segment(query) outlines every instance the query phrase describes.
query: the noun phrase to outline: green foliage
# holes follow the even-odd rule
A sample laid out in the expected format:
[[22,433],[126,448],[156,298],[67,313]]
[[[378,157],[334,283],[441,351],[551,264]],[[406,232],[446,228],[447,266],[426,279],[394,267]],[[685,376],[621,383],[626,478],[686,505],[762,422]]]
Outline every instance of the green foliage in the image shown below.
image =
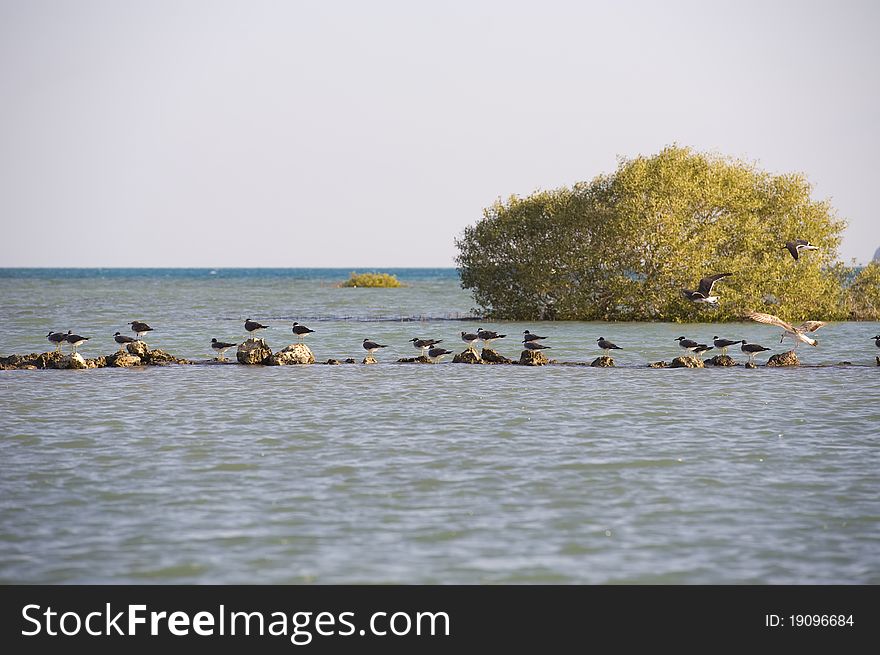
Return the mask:
[[[621,161],[616,172],[572,187],[538,192],[526,198],[511,197],[486,209],[482,220],[467,228],[456,243],[460,251],[457,260],[463,287],[473,290],[475,300],[489,317],[509,319],[634,320],[698,321],[739,320],[750,310],[767,311],[788,320],[844,318],[843,267],[835,261],[844,225],[827,202],[811,200],[809,184],[802,174],[771,175],[750,164],[670,146],[657,155]],[[692,303],[681,297],[681,288],[696,289],[701,276],[728,271],[735,275],[718,282],[713,292],[721,298],[718,310]],[[797,262],[783,247],[784,241],[805,238],[821,250],[803,253]]]
[[874,261],[861,270],[847,289],[846,297],[848,316],[851,320],[880,320],[880,262]]
[[394,288],[404,286],[394,275],[383,273],[361,273],[351,272],[349,279],[339,284],[340,287],[362,287],[385,288]]

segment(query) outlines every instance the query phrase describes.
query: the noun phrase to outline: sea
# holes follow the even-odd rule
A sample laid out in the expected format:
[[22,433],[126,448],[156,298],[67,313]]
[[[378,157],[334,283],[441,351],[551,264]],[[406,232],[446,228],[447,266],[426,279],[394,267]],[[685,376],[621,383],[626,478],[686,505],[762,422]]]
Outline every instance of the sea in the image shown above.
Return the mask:
[[[681,355],[675,337],[748,339],[772,349],[758,358],[790,349],[775,327],[753,323],[713,324],[708,309],[703,323],[498,322],[481,319],[454,269],[376,269],[396,275],[407,286],[389,289],[339,288],[353,269],[0,269],[0,355],[48,351],[47,332],[69,330],[90,338],[78,351],[89,358],[114,352],[113,333],[130,334],[130,321],[145,321],[155,329],[144,338],[149,345],[195,361],[197,365],[125,369],[0,371],[0,583],[9,584],[667,584],[676,585],[879,584],[880,573],[880,366],[876,366],[878,323],[831,323],[817,332],[818,348],[800,346],[801,368],[649,369],[645,364]],[[493,345],[501,354],[518,359],[524,329],[545,336],[551,359],[587,364],[601,354],[595,342],[600,336],[619,344],[614,368],[487,366],[396,363],[418,354],[409,338],[436,338],[456,353],[466,348],[458,335],[481,326],[507,335]],[[269,367],[211,364],[210,340],[242,342],[246,317],[269,325],[262,335],[275,351],[293,342],[293,320],[315,330],[305,339],[318,360],[355,358],[358,364]],[[375,365],[361,365],[365,337],[386,344]]]

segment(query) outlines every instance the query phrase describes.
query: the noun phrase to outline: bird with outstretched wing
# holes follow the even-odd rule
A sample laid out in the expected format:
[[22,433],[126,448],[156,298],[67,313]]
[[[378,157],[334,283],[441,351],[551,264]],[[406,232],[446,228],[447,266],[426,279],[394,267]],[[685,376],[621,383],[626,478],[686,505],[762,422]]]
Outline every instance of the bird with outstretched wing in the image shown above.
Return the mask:
[[779,327],[784,330],[780,340],[780,343],[787,337],[792,339],[795,343],[795,349],[800,342],[813,346],[818,346],[818,341],[806,335],[813,332],[826,325],[826,322],[820,321],[806,321],[798,326],[793,326],[785,321],[773,315],[759,312],[751,312],[747,316],[750,320]]

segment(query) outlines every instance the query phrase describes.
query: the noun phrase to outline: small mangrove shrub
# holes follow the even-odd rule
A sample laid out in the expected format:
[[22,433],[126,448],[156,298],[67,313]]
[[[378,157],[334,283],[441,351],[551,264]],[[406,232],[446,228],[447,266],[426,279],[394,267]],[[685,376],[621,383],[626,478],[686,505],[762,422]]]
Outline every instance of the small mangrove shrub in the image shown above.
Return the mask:
[[387,273],[380,273],[376,272],[370,273],[361,273],[351,272],[349,279],[339,284],[340,287],[359,287],[382,288],[394,288],[404,286],[395,276]]

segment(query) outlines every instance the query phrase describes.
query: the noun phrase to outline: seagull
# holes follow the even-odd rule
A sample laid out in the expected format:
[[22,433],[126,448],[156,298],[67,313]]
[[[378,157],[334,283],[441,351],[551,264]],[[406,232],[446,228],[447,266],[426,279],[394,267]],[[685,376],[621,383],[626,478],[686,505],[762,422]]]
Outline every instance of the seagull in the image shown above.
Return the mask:
[[749,355],[749,361],[754,364],[754,357],[756,353],[771,350],[758,344],[753,344],[743,341],[741,346],[741,350]]
[[502,334],[498,334],[497,332],[488,330],[483,330],[482,328],[478,328],[477,333],[478,337],[484,342],[484,346],[489,346],[493,340],[503,338],[504,338],[508,335]]
[[874,337],[871,338],[875,340],[875,344],[879,349],[880,347],[880,335],[878,335]]
[[709,346],[706,344],[698,344],[698,346],[692,350],[702,360],[702,356],[706,351],[714,349],[714,346]]
[[450,354],[452,354],[452,351],[445,349],[441,347],[431,347],[428,351],[428,358],[432,361],[442,359],[443,356]]
[[608,351],[615,349],[623,349],[612,342],[606,340],[604,337],[598,337],[597,341],[599,348],[603,350],[607,356]]
[[372,355],[376,350],[387,347],[387,345],[381,345],[369,339],[364,339],[362,344],[364,349],[367,350]]
[[117,331],[114,335],[114,339],[116,343],[120,344],[120,351],[122,351],[125,344],[130,343],[136,342],[137,339],[124,335]]
[[461,335],[461,340],[468,344],[469,349],[474,350],[474,342],[480,339],[478,334],[471,333],[467,333],[462,330]]
[[719,348],[722,355],[727,355],[727,349],[731,346],[738,344],[746,343],[743,340],[735,341],[727,339],[721,339],[717,335],[713,337],[713,342],[715,347]]
[[548,337],[540,336],[530,332],[528,329],[523,332],[524,336],[524,342],[531,342],[545,339]]
[[819,248],[802,239],[797,239],[795,240],[786,242],[781,248],[787,249],[795,260],[799,260],[799,255],[801,251],[818,250]]
[[714,307],[718,307],[718,297],[711,295],[712,289],[715,283],[721,279],[732,275],[732,273],[721,273],[704,277],[700,280],[698,290],[695,291],[686,289],[681,290],[683,296],[690,301],[697,303],[704,303]]
[[536,340],[524,340],[523,343],[525,349],[533,351],[538,351],[551,348],[552,347],[542,344]]
[[700,344],[693,340],[688,339],[683,336],[674,339],[679,342],[680,347],[691,352],[693,352]]
[[444,340],[426,339],[413,338],[409,340],[412,344],[413,342],[414,347],[421,350],[423,355],[427,349],[431,348],[437,344],[441,343]]
[[81,345],[90,338],[74,334],[69,330],[65,336],[65,340],[73,346],[73,352],[76,353],[77,351],[77,347]]
[[308,334],[315,331],[307,327],[298,323],[299,322],[294,322],[292,328],[292,332],[300,338],[300,341],[303,341],[304,337]]
[[56,345],[56,351],[61,351],[61,347],[62,343],[66,341],[66,334],[59,332],[52,332],[50,331],[46,338],[52,343]]
[[224,354],[226,350],[237,345],[238,344],[232,343],[219,342],[216,338],[211,338],[211,346],[218,354],[217,360],[221,361],[225,360]]
[[751,320],[762,323],[773,325],[782,328],[784,331],[780,339],[780,344],[787,337],[793,339],[796,349],[800,342],[814,346],[818,346],[818,340],[808,337],[807,333],[816,331],[827,323],[820,321],[806,321],[799,326],[795,327],[773,315],[757,312],[751,312],[746,316]]
[[138,321],[134,321],[130,323],[132,331],[136,332],[138,339],[144,334],[148,332],[154,330],[148,324]]
[[259,330],[268,328],[269,326],[262,325],[259,322],[253,321],[249,318],[247,318],[244,324],[245,329],[250,333],[253,333]]

